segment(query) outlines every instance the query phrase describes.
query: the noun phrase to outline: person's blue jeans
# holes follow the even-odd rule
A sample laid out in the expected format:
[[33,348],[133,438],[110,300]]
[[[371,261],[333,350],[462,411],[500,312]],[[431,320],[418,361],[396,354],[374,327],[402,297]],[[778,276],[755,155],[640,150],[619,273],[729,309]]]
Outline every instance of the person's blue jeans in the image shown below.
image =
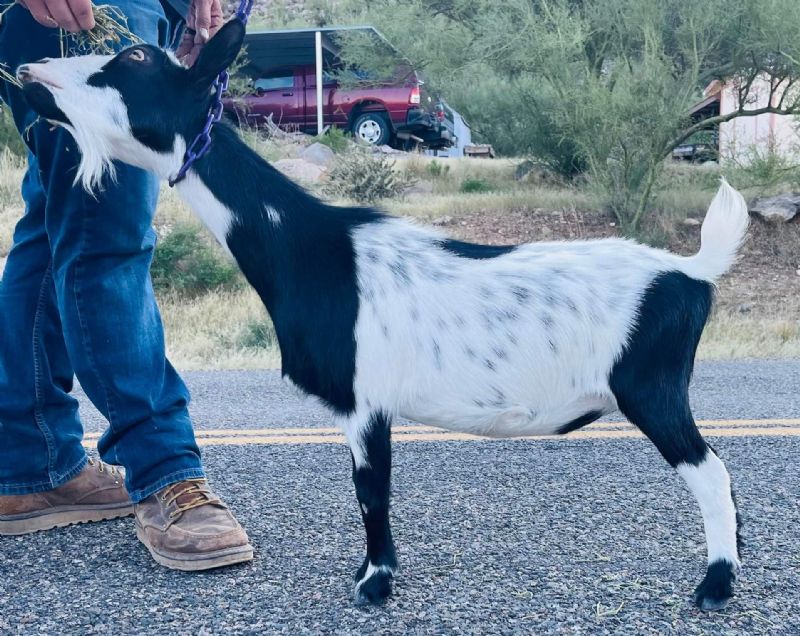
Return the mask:
[[[21,187],[26,211],[15,230],[12,247],[0,283],[0,494],[23,494],[53,489],[74,477],[87,463],[77,401],[70,395],[74,375],[110,426],[97,444],[102,460],[125,467],[127,487],[135,503],[170,484],[204,475],[187,408],[188,390],[166,358],[163,329],[148,273],[156,238],[151,226],[158,196],[157,180],[141,171],[124,165],[117,165],[118,183],[107,182],[97,198],[72,185],[80,155],[69,133],[42,121],[28,128],[36,120],[18,89],[0,80],[0,96],[9,107],[29,149],[29,167]],[[16,6],[6,14],[0,27],[0,60],[15,70],[20,64],[60,55],[59,31],[39,26],[22,7]],[[173,32],[158,0],[117,0],[116,5],[128,16],[130,29],[145,41],[165,45]]]

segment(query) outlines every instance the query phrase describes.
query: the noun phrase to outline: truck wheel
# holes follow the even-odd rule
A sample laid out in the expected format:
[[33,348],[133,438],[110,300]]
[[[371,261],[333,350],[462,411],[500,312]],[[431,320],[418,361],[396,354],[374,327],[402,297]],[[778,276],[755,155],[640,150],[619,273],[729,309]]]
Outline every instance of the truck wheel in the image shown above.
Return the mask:
[[380,146],[388,143],[391,137],[391,127],[384,113],[380,112],[369,112],[361,115],[356,119],[353,125],[353,133],[356,140],[372,145]]

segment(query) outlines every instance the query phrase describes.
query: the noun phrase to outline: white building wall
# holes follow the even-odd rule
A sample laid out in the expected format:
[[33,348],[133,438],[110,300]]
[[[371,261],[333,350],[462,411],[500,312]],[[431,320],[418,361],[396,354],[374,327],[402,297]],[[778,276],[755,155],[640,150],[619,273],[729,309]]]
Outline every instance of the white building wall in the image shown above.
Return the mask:
[[[800,137],[797,118],[769,113],[751,117],[741,117],[720,125],[720,156],[722,160],[734,160],[740,163],[748,163],[755,156],[762,156],[772,149],[786,157],[800,159]],[[769,104],[769,83],[764,80],[757,80],[752,89],[745,110],[753,110],[765,107]],[[739,109],[738,94],[733,84],[729,83],[724,86],[721,92],[720,109],[721,116]],[[774,96],[773,103],[781,98]]]

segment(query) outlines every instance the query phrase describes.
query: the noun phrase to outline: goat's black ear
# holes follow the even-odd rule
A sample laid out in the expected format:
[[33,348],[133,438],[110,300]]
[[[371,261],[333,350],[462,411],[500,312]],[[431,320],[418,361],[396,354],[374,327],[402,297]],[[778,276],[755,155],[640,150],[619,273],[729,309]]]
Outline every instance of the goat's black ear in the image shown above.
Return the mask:
[[246,30],[241,20],[234,18],[227,22],[209,41],[203,48],[197,60],[190,70],[194,81],[201,86],[210,86],[219,73],[227,68],[233,63],[242,47]]

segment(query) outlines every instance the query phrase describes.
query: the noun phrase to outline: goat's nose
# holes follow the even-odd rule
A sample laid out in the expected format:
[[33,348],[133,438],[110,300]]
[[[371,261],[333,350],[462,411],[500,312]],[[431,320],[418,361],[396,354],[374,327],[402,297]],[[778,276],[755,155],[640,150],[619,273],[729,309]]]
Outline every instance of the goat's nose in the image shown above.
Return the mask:
[[44,58],[34,62],[23,64],[18,67],[16,75],[18,80],[24,83],[32,81],[33,75],[32,66],[40,66],[49,62],[51,58]]
[[24,83],[29,80],[31,76],[30,72],[30,68],[28,64],[24,64],[17,68],[17,74],[16,72],[17,79]]

